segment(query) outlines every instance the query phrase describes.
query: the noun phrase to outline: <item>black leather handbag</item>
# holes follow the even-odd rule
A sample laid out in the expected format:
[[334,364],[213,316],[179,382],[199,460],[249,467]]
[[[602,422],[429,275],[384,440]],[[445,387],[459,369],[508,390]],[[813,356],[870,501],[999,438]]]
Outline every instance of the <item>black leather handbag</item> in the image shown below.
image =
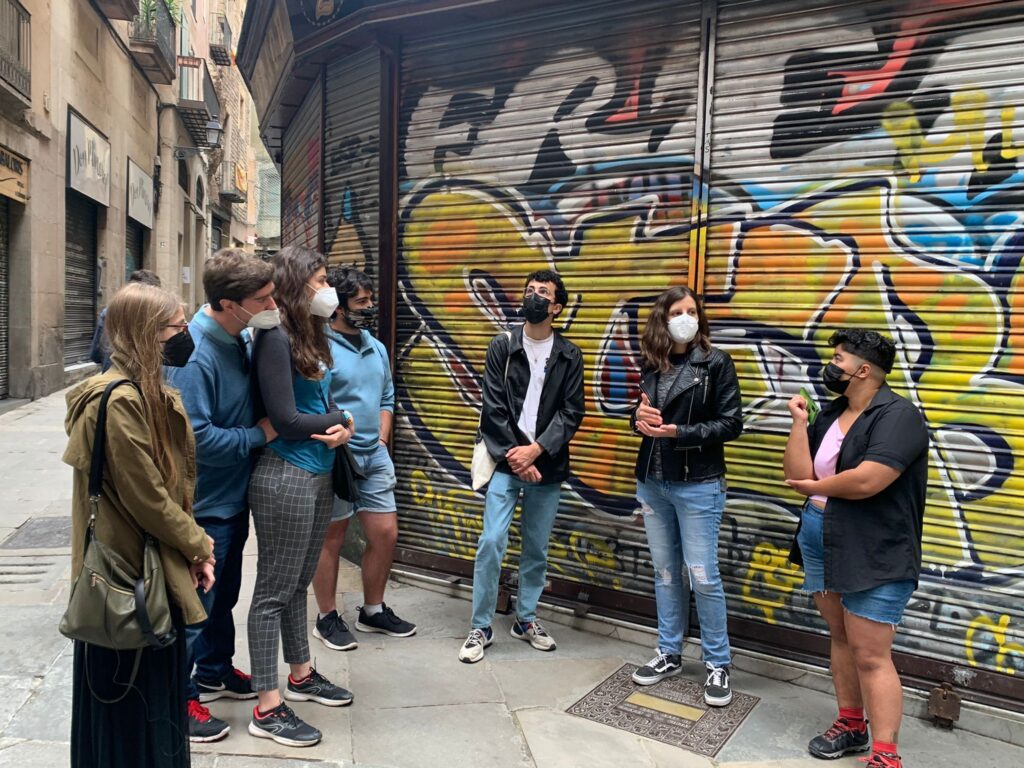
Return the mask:
[[358,479],[366,477],[360,472],[350,448],[347,444],[335,449],[334,464],[332,470],[332,479],[333,489],[336,497],[352,504],[359,500]]
[[125,379],[109,383],[101,398],[93,443],[89,482],[90,519],[85,534],[83,568],[73,584],[68,606],[58,629],[66,637],[109,649],[120,650],[140,649],[146,647],[163,648],[172,644],[176,638],[164,574],[156,542],[152,536],[145,533],[141,575],[114,551],[98,540],[95,534],[95,523],[101,497],[104,466],[107,404],[113,390],[120,385],[134,383]]

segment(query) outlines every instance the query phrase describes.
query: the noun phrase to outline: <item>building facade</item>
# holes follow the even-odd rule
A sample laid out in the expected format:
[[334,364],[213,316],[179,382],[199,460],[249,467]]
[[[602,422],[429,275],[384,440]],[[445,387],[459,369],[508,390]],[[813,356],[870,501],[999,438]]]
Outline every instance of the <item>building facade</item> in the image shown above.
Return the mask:
[[[671,285],[691,285],[706,298],[714,340],[736,361],[744,395],[745,433],[727,448],[730,492],[719,551],[736,643],[793,658],[822,658],[823,626],[786,555],[802,501],[782,483],[782,454],[788,430],[787,400],[803,387],[826,399],[820,376],[834,328],[861,324],[891,333],[900,349],[891,384],[921,408],[931,428],[930,481],[924,541],[924,575],[896,642],[900,669],[920,686],[948,681],[968,696],[1003,707],[1024,708],[1024,375],[1022,321],[1024,70],[1021,3],[685,0],[518,2],[336,2],[251,0],[242,34],[238,62],[254,96],[265,141],[282,174],[282,242],[317,246],[334,261],[362,265],[379,281],[381,334],[395,359],[399,425],[395,448],[401,515],[399,559],[408,565],[470,579],[483,499],[468,484],[484,354],[488,340],[514,320],[525,273],[556,266],[571,292],[563,329],[585,352],[588,407],[551,545],[548,599],[577,609],[652,623],[654,577],[637,511],[628,410],[637,397],[640,335],[655,295]],[[508,563],[514,566],[518,542],[514,527]]]
[[[245,203],[244,189],[252,153],[248,121],[252,101],[239,85],[230,22],[240,27],[243,4],[233,0],[76,0],[58,3],[0,0],[0,168],[0,350],[0,396],[35,398],[61,388],[96,369],[87,357],[98,313],[134,269],[149,268],[192,309],[202,302],[201,271],[217,231],[229,229],[239,243],[250,241],[255,218]],[[223,136],[231,143],[227,185],[222,181]],[[242,126],[231,125],[236,112],[243,115]],[[223,107],[218,85],[232,102]],[[216,209],[228,191],[227,209]],[[216,231],[217,213],[225,223]]]

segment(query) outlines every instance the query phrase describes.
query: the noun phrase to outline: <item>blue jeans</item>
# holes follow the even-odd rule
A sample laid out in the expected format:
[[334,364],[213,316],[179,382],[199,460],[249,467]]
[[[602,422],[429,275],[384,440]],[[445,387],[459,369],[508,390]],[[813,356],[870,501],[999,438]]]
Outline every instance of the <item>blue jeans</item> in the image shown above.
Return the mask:
[[[249,512],[245,511],[229,519],[211,518],[197,518],[197,522],[214,541],[215,571],[215,584],[210,592],[197,591],[207,615],[205,622],[185,628],[188,671],[195,667],[195,678],[214,683],[225,680],[233,669],[232,660],[235,649],[235,624],[231,613],[238,600],[241,583],[243,551],[249,533]],[[198,699],[198,692],[193,677],[188,682],[188,699]]]
[[490,626],[496,606],[501,566],[508,543],[508,534],[517,502],[522,492],[521,534],[522,546],[519,561],[519,585],[516,606],[517,617],[525,623],[536,619],[536,607],[544,587],[546,576],[548,543],[558,508],[561,487],[560,483],[539,484],[523,483],[517,476],[495,471],[487,489],[483,521],[483,531],[478,542],[474,571],[472,627],[482,629]]
[[719,528],[726,500],[725,479],[720,478],[704,482],[673,482],[653,480],[638,484],[637,497],[640,502],[655,576],[655,591],[658,619],[659,649],[666,653],[680,654],[687,628],[690,590],[694,590],[700,623],[703,662],[718,667],[728,667],[732,661],[727,630],[726,601],[718,563]]

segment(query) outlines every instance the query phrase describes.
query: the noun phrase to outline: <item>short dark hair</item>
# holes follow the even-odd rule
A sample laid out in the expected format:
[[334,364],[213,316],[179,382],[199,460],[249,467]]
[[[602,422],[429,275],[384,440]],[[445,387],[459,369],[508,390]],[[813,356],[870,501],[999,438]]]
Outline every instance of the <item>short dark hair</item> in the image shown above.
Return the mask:
[[144,269],[139,269],[132,272],[128,279],[128,283],[140,283],[162,288],[161,280],[158,275],[150,270]]
[[828,342],[830,346],[834,348],[841,345],[847,353],[861,358],[877,366],[887,373],[891,372],[894,363],[896,348],[893,340],[872,330],[862,329],[842,329],[833,333]]
[[529,274],[526,278],[524,285],[524,291],[531,281],[535,281],[545,283],[551,283],[556,286],[555,297],[555,303],[562,305],[563,309],[568,303],[569,297],[562,279],[556,271],[552,270],[538,270]]
[[220,250],[207,260],[204,266],[203,285],[207,300],[214,311],[223,311],[221,300],[228,300],[237,303],[254,294],[273,280],[273,266],[252,254],[240,249],[229,248]]
[[340,305],[344,309],[348,308],[347,299],[355,297],[361,289],[369,290],[372,294],[374,290],[373,282],[364,272],[353,267],[335,266],[328,269],[327,279],[328,285],[336,289]]

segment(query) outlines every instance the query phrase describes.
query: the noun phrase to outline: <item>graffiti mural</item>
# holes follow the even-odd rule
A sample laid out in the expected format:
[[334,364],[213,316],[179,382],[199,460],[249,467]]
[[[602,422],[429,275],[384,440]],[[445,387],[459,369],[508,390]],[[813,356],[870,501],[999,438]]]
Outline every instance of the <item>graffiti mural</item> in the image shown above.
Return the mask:
[[502,49],[509,62],[491,78],[418,68],[404,95],[401,152],[399,393],[410,442],[399,468],[411,513],[403,544],[468,560],[473,556],[482,497],[468,489],[468,469],[480,400],[479,379],[487,341],[512,322],[526,272],[554,266],[571,293],[562,328],[585,352],[588,411],[574,445],[573,475],[552,546],[552,576],[649,594],[653,577],[637,518],[632,471],[637,442],[628,430],[626,410],[637,395],[640,335],[653,298],[669,285],[686,284],[695,241],[716,343],[734,357],[744,390],[745,434],[728,448],[730,495],[720,546],[731,611],[767,623],[822,629],[787,555],[801,501],[784,486],[780,461],[790,423],[785,402],[802,387],[828,398],[820,380],[830,334],[837,326],[864,325],[889,332],[901,350],[889,382],[926,414],[932,437],[924,549],[925,575],[897,642],[903,649],[1005,674],[1024,674],[1024,506],[1024,377],[1021,257],[1024,253],[1024,175],[1018,166],[1024,134],[1023,92],[1022,53],[1003,47],[1000,73],[979,69],[980,52],[1021,36],[975,3],[926,3],[911,22],[874,23],[852,4],[829,21],[851,37],[797,47],[800,54],[764,52],[739,65],[742,38],[759,20],[720,21],[710,164],[695,165],[698,46],[693,18],[623,31],[620,41],[529,47],[518,37]]

